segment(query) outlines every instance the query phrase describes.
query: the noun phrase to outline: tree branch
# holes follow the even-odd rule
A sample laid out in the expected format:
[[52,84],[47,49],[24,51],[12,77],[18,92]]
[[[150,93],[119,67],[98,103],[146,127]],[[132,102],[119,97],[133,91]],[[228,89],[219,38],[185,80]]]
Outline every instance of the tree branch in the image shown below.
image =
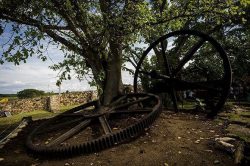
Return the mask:
[[76,36],[80,41],[82,44],[83,45],[88,47],[89,45],[89,44],[81,35],[78,31],[77,28],[77,26],[71,17],[69,16],[67,11],[65,9],[64,11],[64,6],[62,6],[62,5],[59,1],[55,0],[52,0],[52,3],[56,6],[58,6],[57,11],[58,9],[59,14],[66,20],[70,29]]
[[[46,25],[41,22],[34,19],[28,17],[24,15],[22,15],[20,16],[24,18],[22,20],[17,17],[13,16],[9,16],[9,14],[7,17],[7,14],[2,14],[4,13],[0,12],[0,19],[8,20],[11,21],[22,24],[38,27],[42,27],[46,29],[57,30],[69,30],[69,26],[65,26],[51,25]],[[11,13],[10,15],[12,15]]]
[[37,28],[41,31],[47,32],[45,33],[56,41],[61,43],[66,46],[71,50],[80,54],[81,54],[83,50],[79,48],[79,47],[74,44],[70,42],[64,38],[58,35],[54,32],[53,31],[48,29],[45,29]]
[[198,12],[199,13],[191,14],[185,14],[185,12],[182,13],[182,14],[172,17],[159,20],[155,22],[149,22],[145,24],[148,25],[154,25],[152,26],[162,24],[167,22],[175,20],[180,18],[191,17],[195,17],[200,16],[206,14],[206,13],[211,14],[211,12],[215,14],[217,14],[221,16],[223,16],[226,14],[218,12],[209,10],[205,11],[202,11],[202,14]]

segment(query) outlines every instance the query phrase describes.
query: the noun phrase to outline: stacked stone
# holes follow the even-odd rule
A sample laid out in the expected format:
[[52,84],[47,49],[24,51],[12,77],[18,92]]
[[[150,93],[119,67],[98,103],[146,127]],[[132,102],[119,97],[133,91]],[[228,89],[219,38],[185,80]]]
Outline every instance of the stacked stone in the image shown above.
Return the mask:
[[12,113],[10,114],[15,114],[33,111],[36,110],[49,110],[47,111],[55,110],[55,112],[59,110],[61,106],[66,106],[82,104],[97,99],[97,92],[95,91],[85,91],[83,92],[76,92],[64,93],[60,95],[55,95],[47,97],[41,97],[29,99],[18,99],[9,101],[3,108],[4,111],[8,111]]

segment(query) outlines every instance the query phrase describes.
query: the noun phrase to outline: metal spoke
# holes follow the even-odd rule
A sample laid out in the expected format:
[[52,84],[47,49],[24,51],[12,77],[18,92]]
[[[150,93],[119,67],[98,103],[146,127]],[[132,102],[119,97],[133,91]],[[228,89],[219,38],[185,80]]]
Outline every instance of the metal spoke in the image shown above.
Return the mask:
[[170,76],[159,74],[158,73],[156,70],[153,70],[149,72],[145,71],[141,71],[141,70],[138,72],[149,76],[154,79],[162,79],[162,75],[164,78],[170,78]]
[[183,47],[190,36],[191,35],[184,35],[186,36],[182,36],[178,38],[176,44],[177,42],[176,47],[173,47],[173,48],[169,50],[169,54],[174,56],[175,55],[181,54],[180,53],[181,47]]
[[161,47],[163,59],[166,71],[167,72],[163,74],[166,74],[171,77],[170,67],[169,62],[166,56],[165,49],[163,41],[161,41]]
[[124,96],[123,96],[116,100],[110,104],[111,107],[117,104],[127,97],[126,95]]
[[[200,89],[209,91],[214,92],[221,92],[221,91],[218,87],[218,85],[220,85],[222,89],[223,84],[220,84],[223,82],[219,80],[212,81],[208,81],[194,82],[190,82],[182,80],[174,79],[174,83],[177,90],[191,90]],[[216,87],[218,88],[215,88]]]
[[93,112],[89,113],[71,113],[58,115],[61,117],[82,117],[80,118],[84,119],[94,118],[100,116],[103,114],[96,112]]
[[164,62],[164,64],[166,69],[166,73],[170,78],[169,80],[170,92],[169,92],[173,102],[173,105],[176,111],[178,111],[177,100],[176,94],[172,79],[173,77],[173,76],[170,69],[170,65],[167,57],[166,57],[164,44],[165,43],[161,42],[162,54]]
[[108,134],[112,132],[112,131],[109,125],[105,115],[103,116],[102,116],[98,118],[100,122],[105,134]]
[[158,73],[157,75],[157,71],[153,70],[149,72],[148,71],[144,71],[140,70],[139,72],[140,74],[144,74],[150,76],[152,78],[157,79]]
[[48,144],[46,145],[49,146],[54,146],[59,144],[68,139],[77,133],[82,129],[86,127],[91,121],[92,120],[84,120],[84,121],[72,128],[68,131],[61,135],[59,137],[52,141]]
[[68,121],[53,125],[52,127],[44,129],[45,130],[41,130],[37,132],[38,134],[45,133],[46,131],[46,133],[57,130],[65,126],[67,126],[73,123],[75,123],[83,119],[82,117],[80,118],[78,118]]
[[152,109],[142,108],[140,109],[126,110],[128,109],[116,110],[110,111],[110,114],[139,114],[152,112]]
[[192,57],[197,50],[203,45],[206,40],[202,39],[200,39],[187,53],[184,57],[180,62],[178,66],[177,65],[176,69],[173,70],[172,73],[173,76],[176,76],[177,74],[183,67]]
[[123,108],[137,103],[144,101],[150,98],[151,97],[144,97],[140,99],[138,99],[136,100],[128,103],[122,104],[118,106],[116,106],[109,110],[111,111],[117,109]]
[[[80,112],[85,110],[89,110],[85,108],[93,107],[97,101],[93,101],[79,106],[78,106],[67,111],[67,113],[71,113]],[[64,113],[66,112],[62,113],[62,114],[66,114]]]
[[90,111],[94,111],[96,109],[94,108],[88,108],[90,109],[85,109],[74,112],[74,113],[78,113]]
[[169,86],[169,83],[171,80],[175,88],[175,90],[179,91],[180,90],[186,90],[201,89],[214,91],[218,92],[219,91],[218,88],[214,88],[214,87],[218,87],[218,85],[222,87],[223,85],[223,81],[221,80],[202,81],[198,82],[191,82],[183,80],[182,80],[175,78],[171,78],[168,76],[162,74],[158,74],[157,72],[156,76],[158,79],[162,79],[166,81],[166,86]]

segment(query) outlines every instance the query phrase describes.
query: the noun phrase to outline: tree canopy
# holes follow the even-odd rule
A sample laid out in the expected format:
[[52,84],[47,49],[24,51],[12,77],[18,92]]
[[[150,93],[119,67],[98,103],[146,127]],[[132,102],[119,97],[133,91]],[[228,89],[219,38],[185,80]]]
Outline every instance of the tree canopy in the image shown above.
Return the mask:
[[[43,60],[48,58],[43,53],[47,48],[51,44],[57,45],[64,53],[64,60],[58,64],[50,67],[60,72],[59,85],[62,80],[71,78],[70,71],[73,70],[78,74],[78,79],[83,79],[84,75],[89,74],[93,77],[94,83],[103,95],[104,103],[109,103],[113,97],[120,93],[122,87],[121,74],[121,70],[125,62],[130,62],[135,65],[143,49],[137,48],[135,44],[140,43],[148,44],[162,35],[174,30],[183,29],[195,29],[210,33],[224,45],[232,60],[233,64],[239,67],[239,64],[249,64],[249,43],[249,17],[246,12],[249,12],[249,1],[243,0],[229,0],[225,1],[211,0],[191,0],[187,1],[177,0],[145,0],[138,0],[134,1],[122,0],[113,1],[109,0],[42,0],[38,1],[34,0],[0,0],[0,34],[7,30],[11,35],[8,41],[1,46],[3,50],[0,59],[0,63],[7,61],[12,62],[17,65],[21,62],[25,62],[28,57],[33,56],[37,56]],[[247,54],[240,54],[238,50],[245,49]],[[242,70],[247,69],[244,66]]]

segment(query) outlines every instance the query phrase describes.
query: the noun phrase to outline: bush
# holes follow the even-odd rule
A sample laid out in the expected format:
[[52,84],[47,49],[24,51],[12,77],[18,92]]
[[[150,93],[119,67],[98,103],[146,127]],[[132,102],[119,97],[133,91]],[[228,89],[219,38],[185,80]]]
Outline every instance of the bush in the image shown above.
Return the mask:
[[46,93],[44,91],[33,89],[25,89],[17,93],[17,97],[21,99],[27,98],[31,98],[41,96],[42,96]]

